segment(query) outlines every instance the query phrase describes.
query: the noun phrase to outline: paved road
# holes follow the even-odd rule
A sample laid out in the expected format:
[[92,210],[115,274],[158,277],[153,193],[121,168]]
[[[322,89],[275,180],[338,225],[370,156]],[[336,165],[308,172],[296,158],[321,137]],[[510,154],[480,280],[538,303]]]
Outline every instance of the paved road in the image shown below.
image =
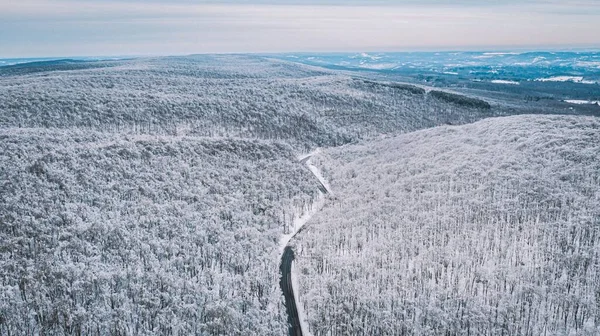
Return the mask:
[[280,286],[284,295],[286,308],[288,315],[288,330],[290,336],[301,336],[303,335],[294,296],[294,291],[291,276],[292,263],[294,259],[294,252],[290,246],[286,246],[282,257],[282,261],[280,265],[281,278],[280,279]]
[[[316,174],[315,173],[315,177],[317,178],[319,184],[318,187],[320,191],[324,194],[328,194],[330,191]],[[310,154],[300,160],[300,163],[305,164],[310,167],[310,165],[309,160],[312,158],[313,154]]]
[[310,154],[306,156],[300,160],[300,163],[305,164],[307,164],[308,160],[313,156]]
[[[280,279],[280,286],[284,295],[287,314],[288,314],[288,330],[290,336],[302,336],[303,334],[300,320],[296,304],[291,274],[292,272],[292,264],[294,260],[294,253],[289,243],[285,248],[282,257],[280,267],[281,278]],[[311,170],[315,176],[318,182],[318,187],[323,194],[328,194],[329,190],[314,171]],[[313,156],[310,154],[300,160],[301,163],[309,165],[309,159]],[[303,230],[303,226],[290,240]]]

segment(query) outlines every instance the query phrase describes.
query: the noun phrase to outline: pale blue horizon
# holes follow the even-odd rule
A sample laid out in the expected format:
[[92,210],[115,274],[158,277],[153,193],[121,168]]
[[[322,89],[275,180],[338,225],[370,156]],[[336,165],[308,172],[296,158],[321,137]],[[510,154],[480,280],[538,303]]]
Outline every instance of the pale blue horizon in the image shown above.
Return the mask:
[[575,1],[536,0],[495,2],[466,0],[450,1],[429,0],[367,1],[283,1],[265,0],[211,1],[161,0],[143,1],[57,0],[22,0],[18,2],[0,0],[0,57],[90,56],[129,55],[175,55],[201,53],[252,53],[398,51],[482,50],[550,50],[576,48],[595,49],[600,48],[600,2],[587,0]]

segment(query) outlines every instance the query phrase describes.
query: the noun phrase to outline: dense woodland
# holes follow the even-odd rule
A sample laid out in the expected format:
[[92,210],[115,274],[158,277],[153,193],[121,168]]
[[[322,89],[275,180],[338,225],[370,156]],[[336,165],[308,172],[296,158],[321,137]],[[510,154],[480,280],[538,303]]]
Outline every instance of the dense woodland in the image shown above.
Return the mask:
[[191,335],[195,334],[280,335],[285,333],[285,316],[278,284],[277,241],[298,212],[318,193],[312,175],[303,165],[298,164],[288,145],[261,141],[204,139],[189,137],[120,136],[89,132],[30,129],[5,129],[0,132],[0,222],[0,335],[70,334],[77,335]]
[[325,150],[318,163],[327,175],[335,195],[295,241],[301,299],[314,335],[600,335],[600,122],[596,118],[570,117],[521,116],[489,119],[465,126],[435,128],[368,143]]
[[[472,333],[492,324],[482,314],[497,312],[490,334],[512,334],[528,312],[527,333],[541,331],[537,305],[542,305],[548,331],[587,330],[598,323],[590,281],[597,281],[598,250],[597,193],[597,124],[590,119],[527,118],[485,122],[462,128],[440,128],[369,145],[364,140],[448,124],[463,124],[494,116],[523,112],[479,99],[398,83],[258,57],[238,55],[216,56],[209,55],[97,62],[60,61],[0,68],[0,335],[285,335],[287,321],[278,282],[278,239],[289,231],[294,219],[308,209],[319,193],[319,183],[296,155],[321,146],[355,145],[331,149],[319,164],[338,190],[298,244],[303,298],[316,334],[387,334],[401,331],[424,335],[434,330],[466,330]],[[501,277],[497,267],[541,272],[544,286]],[[515,250],[534,237],[540,238],[525,256],[536,260],[521,267]],[[491,249],[489,272],[478,275],[482,266],[471,258],[480,248]],[[570,283],[577,284],[561,306],[547,292]],[[444,276],[448,290],[441,294],[431,281]],[[514,233],[518,227],[535,227],[528,237]],[[545,181],[535,176],[540,170],[552,176]],[[498,223],[504,230],[482,230]],[[515,151],[500,154],[504,144]],[[497,167],[493,174],[483,168]]]
[[449,123],[464,123],[503,113],[498,110],[453,104],[424,94],[424,90],[412,86],[357,80],[349,76],[313,67],[248,56],[196,56],[106,62],[105,68],[90,62],[90,69],[64,70],[65,65],[49,64],[45,72],[36,67],[36,72],[17,76],[0,67],[0,102],[0,127],[74,127],[121,133],[214,136],[229,136],[283,140],[306,149],[322,146],[340,145],[371,135],[392,132],[409,131]]
[[297,153],[315,146],[340,144],[383,132],[408,130],[451,120],[464,122],[490,114],[473,109],[459,115],[457,106],[431,105],[421,89],[361,81],[316,68],[249,56],[200,56],[102,62],[48,62],[0,68],[0,183],[2,187],[0,201],[0,334],[171,335],[207,334],[264,335],[284,333],[286,321],[278,281],[277,239],[288,231],[293,219],[309,207],[319,189],[314,177],[295,157]]

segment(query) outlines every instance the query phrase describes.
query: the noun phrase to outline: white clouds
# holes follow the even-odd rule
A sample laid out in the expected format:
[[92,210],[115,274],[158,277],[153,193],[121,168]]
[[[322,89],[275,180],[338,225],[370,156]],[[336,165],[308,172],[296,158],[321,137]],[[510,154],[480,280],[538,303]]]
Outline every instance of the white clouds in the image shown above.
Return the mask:
[[[600,24],[595,16],[570,12],[564,2],[549,1],[520,4],[491,5],[464,1],[441,5],[432,0],[420,5],[414,1],[395,2],[380,1],[378,5],[367,5],[362,1],[356,1],[351,5],[317,5],[287,5],[235,3],[145,2],[55,1],[25,0],[13,3],[0,2],[0,46],[3,56],[54,55],[68,50],[70,54],[175,53],[216,52],[255,52],[321,50],[342,51],[348,50],[451,49],[528,46],[588,45],[599,44],[600,40],[595,32],[600,31]],[[592,3],[584,3],[591,10],[598,8]]]

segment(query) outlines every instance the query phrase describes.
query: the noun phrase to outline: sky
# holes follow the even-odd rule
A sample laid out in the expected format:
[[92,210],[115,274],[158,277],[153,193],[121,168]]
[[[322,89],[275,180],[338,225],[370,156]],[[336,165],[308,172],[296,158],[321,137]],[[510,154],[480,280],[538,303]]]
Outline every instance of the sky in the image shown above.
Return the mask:
[[556,49],[578,48],[599,49],[600,43],[600,0],[350,0],[345,1],[337,0],[232,0],[228,1],[174,0],[0,0],[0,58],[23,57],[156,55],[173,55],[197,53],[258,52],[325,52],[402,51]]

